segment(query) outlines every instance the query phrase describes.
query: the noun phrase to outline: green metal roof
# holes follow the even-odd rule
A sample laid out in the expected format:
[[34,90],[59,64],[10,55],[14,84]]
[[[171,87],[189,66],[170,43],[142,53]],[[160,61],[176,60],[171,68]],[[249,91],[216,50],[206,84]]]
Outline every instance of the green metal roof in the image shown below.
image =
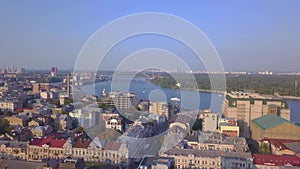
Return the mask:
[[284,124],[288,122],[289,124],[289,121],[285,119],[275,115],[269,114],[252,120],[254,123],[262,129],[264,130],[268,129]]

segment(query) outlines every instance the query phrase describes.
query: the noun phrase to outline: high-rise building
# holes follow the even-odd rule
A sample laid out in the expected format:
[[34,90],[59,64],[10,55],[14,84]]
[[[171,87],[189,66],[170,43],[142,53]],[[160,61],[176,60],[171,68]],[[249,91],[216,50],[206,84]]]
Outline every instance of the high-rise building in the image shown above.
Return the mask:
[[51,76],[54,77],[58,74],[57,73],[58,68],[56,67],[52,67],[51,70]]
[[10,73],[14,73],[15,72],[14,67],[12,64],[11,67]]
[[251,120],[258,118],[267,114],[271,114],[279,116],[285,119],[290,120],[290,110],[285,100],[283,99],[265,97],[261,95],[257,94],[239,93],[228,93],[225,97],[222,109],[222,113],[225,118],[233,118],[237,119],[237,123],[240,129],[240,136],[247,137],[245,138],[250,138],[250,128],[249,130]]
[[20,73],[21,74],[25,73],[26,69],[24,68],[18,68],[16,72],[16,73]]

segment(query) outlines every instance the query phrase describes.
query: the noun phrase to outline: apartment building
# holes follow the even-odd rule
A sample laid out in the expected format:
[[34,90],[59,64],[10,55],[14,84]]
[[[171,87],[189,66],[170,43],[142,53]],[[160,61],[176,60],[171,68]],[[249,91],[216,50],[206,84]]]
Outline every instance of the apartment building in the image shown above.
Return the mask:
[[134,108],[134,107],[136,100],[137,96],[135,94],[126,92],[120,92],[114,91],[116,92],[110,92],[109,97],[113,100],[114,106],[118,109],[129,109]]

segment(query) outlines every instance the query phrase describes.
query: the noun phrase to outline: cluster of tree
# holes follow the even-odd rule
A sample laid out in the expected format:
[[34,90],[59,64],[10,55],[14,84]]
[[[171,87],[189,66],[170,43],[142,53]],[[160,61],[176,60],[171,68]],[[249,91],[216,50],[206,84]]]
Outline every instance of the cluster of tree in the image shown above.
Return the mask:
[[4,119],[3,118],[0,122],[0,134],[2,134],[9,133],[12,129],[12,127],[10,125],[8,120]]
[[105,104],[100,102],[99,104],[98,102],[98,107],[104,109],[102,110],[106,110],[110,107],[109,106]]
[[156,78],[152,80],[152,84],[153,83],[163,88],[176,88],[176,82],[172,77],[168,77],[166,78]]
[[59,77],[43,77],[35,80],[39,83],[53,83],[62,82],[63,80],[63,78]]
[[201,119],[199,119],[197,118],[193,126],[192,125],[192,130],[197,131],[202,131],[203,127],[202,124],[203,120]]
[[56,105],[58,108],[61,107],[60,102],[59,100],[55,99],[51,99],[48,101],[52,104]]
[[[263,94],[268,94],[272,95],[276,93],[283,96],[300,96],[300,76],[292,75],[226,75],[226,83],[228,92],[234,91],[255,92]],[[220,75],[213,75],[210,77],[206,74],[194,74],[198,89],[207,90],[211,90],[210,78],[219,78]],[[177,88],[177,82],[170,76],[163,76],[163,78],[157,78],[152,80],[152,83],[164,88]],[[176,79],[179,79],[182,89],[187,89],[196,88],[194,81],[188,80],[187,76],[181,76],[176,77]]]
[[73,103],[73,99],[71,98],[65,98],[64,101],[64,105],[68,105],[72,103]]
[[268,148],[268,144],[264,143],[262,143],[259,147],[259,153],[266,154],[272,154],[272,153],[269,147]]

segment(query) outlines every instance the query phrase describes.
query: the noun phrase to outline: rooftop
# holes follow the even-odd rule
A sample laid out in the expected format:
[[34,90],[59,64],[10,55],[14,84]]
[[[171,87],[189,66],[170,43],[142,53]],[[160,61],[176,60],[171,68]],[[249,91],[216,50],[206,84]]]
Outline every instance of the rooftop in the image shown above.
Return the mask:
[[169,163],[174,162],[174,158],[166,157],[152,156],[154,157],[144,157],[141,161],[139,165],[140,166],[145,166],[149,167],[153,165],[160,164],[170,165],[169,164]]
[[0,145],[5,144],[7,148],[8,147],[21,148],[27,148],[27,146],[28,142],[14,141],[5,141],[1,140],[0,143]]
[[280,150],[284,150],[288,149],[296,153],[300,152],[300,140],[296,140],[280,139],[273,139],[265,138],[260,141],[266,141],[273,145],[278,149]]
[[253,154],[254,164],[262,165],[277,166],[284,166],[289,165],[296,166],[300,166],[300,158],[296,157],[298,156],[284,155],[277,155],[259,154]]
[[104,147],[103,149],[105,150],[109,150],[118,151],[120,148],[122,144],[121,142],[107,142]]
[[213,158],[220,157],[235,158],[246,159],[246,158],[250,159],[251,158],[252,160],[252,157],[250,153],[231,152],[216,151],[204,150],[186,149],[173,148],[171,149],[166,151],[165,154],[173,156],[184,156],[193,155],[197,157],[206,157]]
[[88,148],[89,146],[92,141],[89,139],[81,139],[79,140],[75,143],[74,148]]
[[40,147],[45,144],[49,146],[49,147],[62,148],[66,141],[65,139],[55,139],[48,137],[46,138],[35,138],[28,144],[34,146],[38,146]]
[[281,102],[281,103],[284,108],[288,108],[288,106],[286,100],[279,98],[271,97],[267,97],[260,95],[256,93],[227,93],[225,98],[229,101],[229,105],[230,107],[234,107],[237,106],[233,104],[235,100],[236,101],[239,100],[239,101],[243,100],[244,101],[250,101],[250,104],[254,104],[256,100],[257,101],[262,101],[263,105],[267,105],[267,102],[271,101],[274,102],[274,101]]
[[22,161],[18,160],[0,159],[0,162],[1,166],[0,164],[1,169],[5,167],[7,167],[9,169],[16,169],[20,168],[25,169],[42,168],[45,164],[46,163],[34,162]]
[[289,121],[285,119],[275,115],[269,114],[263,116],[252,120],[257,126],[264,130],[265,130],[275,127],[282,125],[286,123],[290,123]]

